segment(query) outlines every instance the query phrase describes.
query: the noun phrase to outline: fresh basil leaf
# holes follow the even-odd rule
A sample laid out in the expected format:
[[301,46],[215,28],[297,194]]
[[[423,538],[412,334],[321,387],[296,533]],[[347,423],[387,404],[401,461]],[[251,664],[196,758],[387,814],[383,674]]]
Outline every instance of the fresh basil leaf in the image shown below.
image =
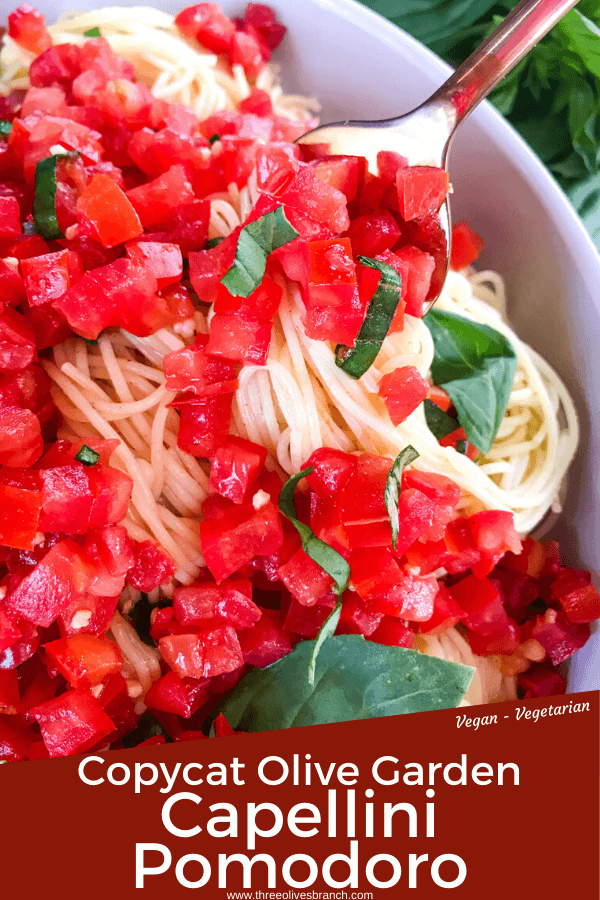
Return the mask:
[[209,144],[212,146],[216,142],[221,140],[221,138],[220,134],[216,133],[215,133],[210,136],[209,140]]
[[225,239],[222,237],[216,237],[207,241],[205,249],[212,249],[218,246]]
[[138,724],[134,731],[129,733],[122,738],[122,743],[125,748],[132,748],[137,746],[150,738],[158,736],[163,736],[168,744],[173,741],[152,714],[146,710],[142,715]]
[[434,343],[434,357],[431,367],[432,379],[436,385],[443,386],[450,397],[457,413],[458,419],[468,438],[482,453],[487,453],[491,447],[506,410],[513,385],[517,366],[517,355],[509,340],[496,330],[457,315],[433,308],[423,320],[429,329]]
[[75,460],[79,461],[84,465],[90,467],[96,465],[99,459],[99,454],[87,445],[83,444],[79,451],[75,456]]
[[326,640],[334,635],[341,615],[342,607],[341,599],[338,599],[334,608],[323,624],[314,642],[314,647],[309,661],[308,678],[310,686],[314,685],[317,659],[321,648],[323,644]]
[[4,120],[0,120],[0,135],[6,136],[10,135],[12,128],[12,123],[8,121]]
[[268,668],[252,670],[224,700],[219,708],[233,728],[254,732],[372,718],[456,707],[464,696],[473,675],[473,668],[422,654],[417,651],[367,642],[361,635],[339,635],[328,638],[323,644],[317,657],[314,684],[309,681],[307,674],[314,649],[314,641],[303,641],[289,654]]
[[333,580],[335,584],[335,592],[340,595],[346,588],[350,575],[350,568],[348,563],[336,550],[316,536],[310,527],[297,519],[294,501],[294,495],[297,484],[300,480],[313,472],[313,467],[311,466],[290,478],[282,488],[279,500],[279,509],[290,521],[296,529],[301,539],[303,551],[326,572]]
[[467,453],[467,446],[468,442],[465,440],[459,440],[456,444],[456,451],[464,455]]
[[423,401],[426,423],[429,429],[439,441],[446,437],[454,431],[458,429],[459,425],[458,420],[451,416],[431,400],[426,399]]
[[60,156],[56,154],[39,161],[36,166],[35,187],[33,210],[33,217],[37,232],[47,239],[53,239],[65,237],[60,229],[56,215],[57,165]]
[[353,348],[338,344],[335,351],[336,364],[351,377],[358,379],[368,370],[375,360],[392,323],[401,295],[401,277],[389,264],[359,255],[358,260],[362,265],[378,270],[381,274],[381,279],[367,309],[366,315]]
[[234,263],[222,278],[221,282],[233,296],[248,297],[260,284],[264,277],[268,257],[274,251],[296,239],[300,235],[286,218],[283,206],[279,206],[275,211],[266,214],[242,228],[238,238]]
[[395,550],[399,532],[399,499],[401,492],[401,480],[403,469],[412,463],[419,457],[419,453],[409,444],[405,449],[400,452],[396,458],[387,476],[384,498],[386,507],[390,521],[392,537],[392,545]]
[[100,37],[101,35],[100,31],[98,27],[93,27],[84,32],[84,36],[90,38]]

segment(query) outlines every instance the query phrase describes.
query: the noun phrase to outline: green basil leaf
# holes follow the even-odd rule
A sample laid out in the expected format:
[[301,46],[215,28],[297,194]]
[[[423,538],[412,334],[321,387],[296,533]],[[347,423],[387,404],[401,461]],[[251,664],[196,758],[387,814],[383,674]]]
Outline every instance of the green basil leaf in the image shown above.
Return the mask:
[[233,296],[248,297],[260,284],[264,277],[268,257],[274,251],[296,239],[300,235],[286,218],[283,206],[279,206],[276,210],[263,216],[243,227],[239,235],[234,262],[232,266],[220,281]]
[[75,456],[75,460],[79,461],[84,465],[90,467],[96,465],[99,459],[99,454],[87,445],[83,444],[79,451]]
[[35,187],[33,210],[33,217],[37,232],[47,239],[53,239],[65,237],[60,229],[56,215],[56,201],[57,179],[56,174],[57,164],[61,156],[55,154],[39,161],[36,166]]
[[517,366],[517,355],[509,340],[502,334],[491,327],[474,322],[461,316],[434,308],[425,316],[424,321],[431,333],[434,345],[434,357],[431,367],[432,378],[435,384],[444,388],[450,397],[457,413],[458,419],[469,440],[484,454],[489,451],[504,416],[512,389]]
[[346,588],[350,575],[350,568],[348,563],[336,550],[316,536],[310,527],[297,519],[294,501],[294,495],[297,484],[300,480],[313,472],[313,467],[311,466],[290,478],[282,488],[279,501],[279,509],[290,521],[296,529],[301,539],[303,551],[326,572],[335,582],[335,592],[341,594]]
[[0,120],[0,135],[6,136],[10,135],[12,128],[12,123],[8,121],[4,120]]
[[171,743],[172,740],[151,712],[147,711],[143,713],[137,726],[134,730],[122,738],[122,742],[125,748],[132,748],[137,746],[150,738],[158,736],[163,736],[167,743]]
[[419,453],[409,444],[405,449],[400,452],[396,458],[387,476],[384,498],[386,507],[390,521],[392,536],[392,545],[395,550],[399,532],[399,499],[401,492],[401,479],[404,468],[412,463],[419,457]]
[[215,237],[215,238],[208,240],[206,244],[205,249],[212,249],[218,246],[224,239],[223,237]]
[[254,732],[372,718],[456,707],[464,696],[474,672],[473,668],[422,654],[417,651],[367,642],[361,635],[339,635],[328,638],[323,644],[317,657],[314,683],[307,676],[315,641],[304,641],[295,646],[294,651],[267,668],[252,670],[224,700],[219,708],[233,728]]
[[84,36],[90,38],[100,37],[101,35],[100,31],[98,27],[93,27],[84,32]]
[[367,309],[366,315],[353,348],[341,344],[336,347],[336,364],[351,377],[358,379],[367,371],[374,362],[391,325],[401,294],[401,277],[392,267],[385,263],[359,255],[358,260],[361,264],[377,270],[381,273],[381,279]]
[[216,133],[215,133],[210,136],[209,140],[209,144],[212,146],[216,142],[221,140],[221,138],[220,134]]
[[314,647],[309,661],[308,678],[310,686],[314,685],[317,659],[321,648],[323,644],[326,640],[334,635],[341,615],[342,605],[341,600],[338,599],[334,608],[323,624],[314,642]]
[[459,425],[458,420],[442,410],[439,406],[429,399],[423,400],[426,423],[429,429],[439,441],[446,437],[454,431],[458,429]]
[[467,441],[465,440],[459,440],[461,441],[457,441],[456,448],[456,450],[460,453],[464,455],[467,453]]

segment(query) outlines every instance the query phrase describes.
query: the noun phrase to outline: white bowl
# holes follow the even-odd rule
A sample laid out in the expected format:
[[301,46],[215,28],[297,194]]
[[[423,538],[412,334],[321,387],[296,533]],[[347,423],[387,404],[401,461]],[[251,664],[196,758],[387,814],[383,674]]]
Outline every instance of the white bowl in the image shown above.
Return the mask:
[[[461,126],[452,151],[451,174],[454,190],[452,204],[454,219],[466,218],[487,242],[481,262],[505,275],[510,301],[510,320],[520,334],[551,362],[564,378],[578,405],[582,422],[582,444],[570,476],[570,491],[562,518],[554,533],[569,564],[600,572],[600,421],[596,413],[600,389],[600,256],[568,200],[528,146],[489,104],[484,104]],[[276,56],[283,65],[283,78],[286,88],[318,97],[323,106],[322,121],[384,118],[407,111],[428,97],[448,77],[449,67],[414,39],[354,0],[267,0],[289,30]],[[571,660],[569,685],[571,691],[600,689],[600,632],[596,632],[586,646]],[[103,5],[97,0],[31,0],[53,22],[62,11],[75,7],[89,9]],[[246,0],[222,0],[221,5],[228,15],[241,15]],[[186,2],[162,0],[160,9],[176,13]],[[121,7],[140,4],[120,0]]]

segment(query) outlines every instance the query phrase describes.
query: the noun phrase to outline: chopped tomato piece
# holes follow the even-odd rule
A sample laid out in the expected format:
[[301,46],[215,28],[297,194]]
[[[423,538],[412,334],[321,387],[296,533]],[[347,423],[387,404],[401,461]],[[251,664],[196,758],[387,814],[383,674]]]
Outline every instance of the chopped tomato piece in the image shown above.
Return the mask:
[[186,8],[181,11],[175,19],[175,24],[185,36],[195,38],[209,50],[218,53],[229,50],[236,30],[234,25],[221,9],[217,2],[202,2]]
[[28,51],[37,55],[47,50],[52,44],[52,39],[46,27],[44,15],[26,2],[8,16],[8,31],[11,38]]
[[265,365],[271,340],[272,324],[258,319],[246,318],[239,315],[218,313],[214,315],[211,321],[207,353],[238,362],[254,365]]
[[445,585],[439,584],[437,593],[435,597],[432,615],[427,619],[420,622],[420,632],[430,634],[440,634],[465,619],[466,615],[464,611],[458,604],[451,593]]
[[472,460],[475,460],[480,455],[480,451],[468,440],[466,433],[462,427],[459,428],[439,440],[440,447],[451,447],[462,453]]
[[252,586],[250,581],[242,578],[232,578],[217,584],[211,581],[199,582],[174,589],[173,610],[178,621],[185,626],[202,626],[206,628],[216,624],[227,624],[237,629],[247,628],[254,624],[261,617],[261,611],[252,600]]
[[107,175],[97,174],[79,197],[77,204],[77,210],[81,217],[92,225],[95,233],[104,247],[111,248],[130,240],[142,234],[143,230],[141,222],[130,200],[116,183]]
[[324,158],[318,158],[311,163],[318,179],[342,192],[345,196],[348,202],[355,200],[364,182],[367,161],[364,157],[336,155],[332,155]]
[[233,394],[237,387],[237,380],[217,384],[221,392],[207,396],[182,395],[170,404],[179,410],[180,416],[178,439],[178,447],[193,456],[209,458],[213,456],[218,447],[227,439],[230,426]]
[[565,569],[551,582],[550,593],[552,598],[558,601],[570,622],[574,624],[588,623],[600,618],[600,596],[592,583],[589,573],[571,569]]
[[139,242],[126,245],[126,253],[133,262],[150,270],[156,278],[159,290],[179,281],[182,275],[183,265],[181,248],[176,244],[170,243]]
[[204,644],[201,636],[197,634],[178,634],[161,638],[159,642],[159,650],[164,660],[181,679],[190,678],[201,679],[204,674]]
[[208,500],[204,503],[205,517],[200,527],[202,553],[213,576],[219,583],[241,568],[255,556],[267,556],[277,551],[283,542],[283,533],[279,513],[270,500],[256,510],[252,504],[227,505],[221,518],[212,519],[207,516],[211,508]]
[[481,559],[471,567],[476,576],[481,577],[488,575],[505,552],[510,551],[518,555],[521,549],[521,541],[513,526],[514,517],[513,513],[493,510],[480,512],[469,518],[468,523],[475,542],[481,553]]
[[315,606],[327,593],[331,589],[333,582],[330,576],[300,548],[290,559],[279,568],[278,573],[280,579],[295,599],[304,606]]
[[60,297],[73,285],[83,277],[84,272],[78,255],[69,249],[21,260],[20,266],[28,302],[30,307],[34,307],[52,302]]
[[282,613],[278,610],[264,609],[261,618],[256,624],[240,633],[239,638],[244,662],[262,668],[272,664],[292,651],[292,642],[282,623]]
[[519,674],[518,681],[518,685],[524,692],[524,699],[557,695],[561,695],[566,693],[566,682],[563,676],[548,662],[534,664],[524,673]]
[[185,169],[183,165],[174,165],[169,170],[152,181],[129,190],[126,196],[134,208],[144,228],[151,230],[165,226],[169,227],[178,208],[192,203],[195,199],[194,192],[190,183],[187,178]]
[[382,613],[375,612],[370,605],[365,603],[353,592],[346,592],[343,597],[341,614],[336,633],[345,634],[361,634],[366,637],[372,635],[379,625],[383,617]]
[[37,354],[34,334],[28,321],[23,315],[10,308],[6,308],[0,315],[0,372],[13,372],[23,370],[37,359]]
[[448,192],[449,186],[448,174],[444,169],[424,166],[413,166],[398,169],[396,175],[396,183],[398,194],[399,211],[405,221],[424,218],[426,216],[437,213]]
[[543,616],[538,616],[535,621],[531,636],[535,638],[546,650],[553,665],[558,666],[584,645],[590,636],[590,628],[588,624],[571,624],[564,614],[553,609],[548,609]]
[[127,577],[129,583],[138,590],[146,592],[151,591],[171,578],[175,571],[175,566],[172,560],[158,547],[150,541],[134,542],[133,547],[135,561],[133,566],[129,571]]
[[395,255],[406,265],[406,272],[405,276],[406,284],[405,302],[406,306],[406,314],[421,318],[424,314],[424,304],[429,296],[435,264],[433,256],[413,246],[408,245],[395,251]]
[[213,677],[235,671],[242,665],[244,661],[239,641],[235,631],[231,626],[223,625],[208,631],[201,632],[201,636],[204,652],[204,677]]
[[394,218],[388,210],[380,210],[353,219],[347,232],[348,236],[351,240],[354,254],[367,256],[372,258],[392,248],[401,236],[401,232]]
[[144,699],[146,706],[151,709],[173,714],[189,719],[210,697],[209,678],[203,678],[198,680],[182,679],[172,670],[164,675],[152,684]]
[[250,489],[256,482],[264,466],[267,454],[266,448],[241,438],[230,436],[224,444],[216,450],[211,466],[210,479],[210,485],[216,492],[238,504],[244,502]]
[[16,198],[12,196],[0,196],[0,240],[9,240],[16,237],[21,234],[21,217],[19,204]]
[[313,467],[313,472],[307,476],[307,482],[311,490],[317,493],[324,500],[333,499],[341,488],[346,484],[356,468],[356,457],[338,450],[324,447],[314,451],[303,468]]
[[94,497],[91,490],[86,467],[74,460],[71,465],[45,469],[41,471],[42,487],[42,514],[40,520],[40,529],[45,532],[63,532],[71,534],[84,534],[88,529]]
[[327,306],[355,305],[358,299],[356,269],[352,255],[352,248],[349,238],[342,238],[309,242],[310,265],[307,300],[307,308]]
[[209,357],[204,350],[209,336],[202,335],[197,337],[195,344],[166,355],[163,362],[166,379],[165,383],[168,390],[189,392],[198,396],[209,395],[211,386],[235,380],[235,366],[231,361]]
[[[2,468],[0,472],[0,544],[18,549],[29,550],[33,549],[34,541],[38,531],[38,525],[42,500],[41,487],[37,479],[28,480],[29,470]],[[25,477],[19,478],[21,471]]]
[[392,646],[404,647],[410,649],[414,646],[414,634],[409,627],[400,620],[391,616],[384,616],[377,628],[367,639],[376,643]]
[[86,692],[71,690],[30,710],[29,715],[39,723],[44,743],[51,757],[72,755],[83,752],[96,744],[115,730],[115,725],[92,695]]
[[476,261],[482,251],[484,242],[482,238],[472,230],[466,221],[462,220],[454,225],[452,231],[452,246],[450,264],[453,269],[459,270],[464,268]]
[[2,445],[0,449],[0,465],[17,467],[33,465],[42,454],[44,446],[39,419],[30,409],[10,408],[0,408],[0,434],[2,434]]
[[384,375],[379,384],[379,395],[383,398],[391,420],[395,426],[399,425],[413,413],[426,397],[430,386],[421,376],[418,370],[413,366],[404,366],[396,369],[391,373]]
[[78,634],[45,644],[44,651],[61,673],[74,688],[93,686],[102,682],[109,676],[119,671],[123,665],[123,657],[119,648],[116,644],[105,637],[88,634]]

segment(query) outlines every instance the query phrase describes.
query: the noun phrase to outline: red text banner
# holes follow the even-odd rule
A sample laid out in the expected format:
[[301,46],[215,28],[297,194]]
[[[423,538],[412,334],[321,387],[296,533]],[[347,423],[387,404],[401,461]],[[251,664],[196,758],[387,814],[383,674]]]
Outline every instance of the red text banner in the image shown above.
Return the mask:
[[184,743],[0,766],[2,895],[18,897],[105,898],[237,897],[249,900],[319,898],[451,897],[493,900],[570,896],[574,890],[585,900],[598,898],[599,693],[574,695]]

